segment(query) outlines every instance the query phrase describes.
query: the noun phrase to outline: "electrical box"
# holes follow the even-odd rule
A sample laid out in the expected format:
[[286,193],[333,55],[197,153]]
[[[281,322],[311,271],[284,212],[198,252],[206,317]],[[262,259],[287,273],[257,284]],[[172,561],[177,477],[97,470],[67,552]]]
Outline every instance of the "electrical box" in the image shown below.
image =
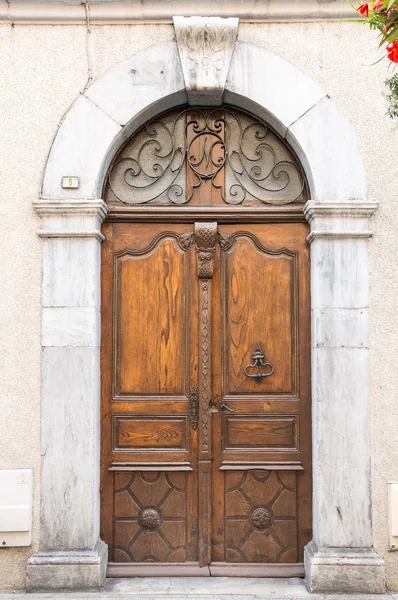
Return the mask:
[[29,546],[31,542],[32,514],[32,470],[0,470],[0,549],[12,546]]
[[390,548],[393,552],[398,550],[398,482],[390,481],[392,482],[388,482],[388,505],[389,511],[389,534]]

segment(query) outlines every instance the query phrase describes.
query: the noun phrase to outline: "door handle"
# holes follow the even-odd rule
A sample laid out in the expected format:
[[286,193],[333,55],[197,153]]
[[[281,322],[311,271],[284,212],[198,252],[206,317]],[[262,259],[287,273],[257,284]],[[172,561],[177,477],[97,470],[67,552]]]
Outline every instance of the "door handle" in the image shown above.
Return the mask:
[[226,410],[233,413],[234,412],[236,411],[236,407],[229,407],[225,402],[221,402],[220,405],[220,409],[222,410]]
[[[275,370],[272,364],[266,362],[264,353],[260,350],[256,349],[253,353],[252,357],[253,363],[246,366],[244,370],[246,377],[250,378],[254,378],[257,382],[261,382],[263,378],[267,378],[273,374]],[[259,372],[249,373],[249,369],[260,369],[266,367],[270,369],[268,372]]]

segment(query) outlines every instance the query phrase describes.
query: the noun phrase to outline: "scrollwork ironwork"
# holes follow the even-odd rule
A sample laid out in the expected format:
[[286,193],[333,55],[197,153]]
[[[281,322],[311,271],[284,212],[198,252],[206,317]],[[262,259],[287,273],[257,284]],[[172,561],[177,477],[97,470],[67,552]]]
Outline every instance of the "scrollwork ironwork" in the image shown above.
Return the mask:
[[[267,125],[246,114],[225,108],[207,109],[185,109],[180,112],[166,115],[149,123],[127,143],[111,166],[108,177],[109,186],[114,200],[133,205],[153,203],[187,204],[193,199],[196,190],[206,181],[219,191],[224,202],[228,204],[241,204],[246,201],[253,203],[286,204],[303,200],[306,186],[302,170],[287,146]],[[193,176],[187,177],[189,171]]]

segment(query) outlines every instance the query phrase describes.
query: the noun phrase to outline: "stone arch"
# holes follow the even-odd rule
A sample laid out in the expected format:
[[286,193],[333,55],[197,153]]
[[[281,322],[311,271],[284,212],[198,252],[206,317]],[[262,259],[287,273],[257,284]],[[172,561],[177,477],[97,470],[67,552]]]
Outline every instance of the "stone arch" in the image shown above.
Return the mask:
[[[70,199],[76,197],[101,199],[102,181],[108,165],[115,151],[135,129],[160,112],[188,102],[183,73],[176,41],[154,45],[117,64],[98,79],[74,103],[62,123],[54,140],[47,163],[43,183],[42,198]],[[266,121],[291,144],[305,168],[311,191],[311,199],[323,202],[337,202],[364,201],[366,196],[366,178],[362,160],[352,129],[336,105],[316,83],[288,61],[265,49],[241,41],[235,45],[223,95],[225,102],[248,110]],[[61,189],[62,175],[77,174],[80,179],[80,191]]]
[[[33,205],[42,218],[43,258],[43,387],[42,434],[44,450],[41,487],[41,551],[28,560],[27,587],[30,591],[52,588],[99,587],[105,576],[107,560],[106,548],[99,538],[99,434],[100,258],[101,224],[108,210],[101,197],[103,180],[113,154],[136,128],[160,112],[189,102],[190,90],[186,83],[177,42],[153,45],[116,65],[91,85],[74,103],[57,132],[47,161],[41,198]],[[367,246],[371,232],[367,224],[377,205],[366,202],[366,179],[363,164],[352,129],[331,99],[315,83],[292,64],[263,48],[240,42],[231,44],[228,76],[221,90],[224,102],[246,109],[267,121],[292,146],[306,171],[311,197],[303,209],[312,229],[307,241],[311,242],[313,441],[313,540],[306,548],[305,570],[309,589],[320,592],[382,592],[384,588],[384,562],[372,550],[370,490],[368,273]],[[62,189],[62,176],[79,176],[79,189]],[[68,444],[70,426],[74,428],[75,445]],[[56,486],[53,481],[54,473],[58,473]]]

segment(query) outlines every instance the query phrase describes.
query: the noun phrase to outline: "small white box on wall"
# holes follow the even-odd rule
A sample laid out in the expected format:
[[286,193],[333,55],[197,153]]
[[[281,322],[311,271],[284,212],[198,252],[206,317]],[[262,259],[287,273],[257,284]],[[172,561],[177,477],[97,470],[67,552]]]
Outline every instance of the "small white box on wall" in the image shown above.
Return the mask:
[[0,470],[0,549],[15,546],[29,546],[31,542],[32,514],[32,470],[24,470]]
[[398,481],[389,481],[388,484],[388,503],[389,511],[389,537],[390,549],[394,551],[398,550]]

